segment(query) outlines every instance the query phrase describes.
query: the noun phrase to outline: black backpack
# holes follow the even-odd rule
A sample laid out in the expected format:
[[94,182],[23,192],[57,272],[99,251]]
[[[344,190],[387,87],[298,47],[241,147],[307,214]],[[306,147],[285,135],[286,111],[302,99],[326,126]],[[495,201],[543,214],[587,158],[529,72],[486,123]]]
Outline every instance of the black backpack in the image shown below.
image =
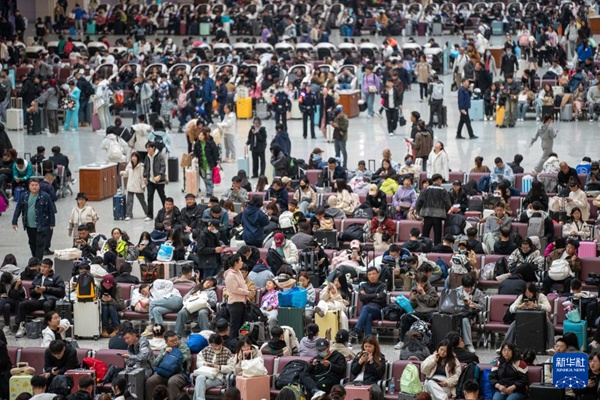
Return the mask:
[[354,223],[356,224],[352,224],[346,228],[344,228],[344,231],[340,233],[339,240],[342,241],[349,242],[353,240],[358,240],[362,242],[364,237],[363,225],[358,223]]
[[393,321],[400,321],[401,316],[406,312],[401,308],[401,307],[394,303],[391,303],[387,305],[382,309],[382,313],[384,320]]
[[506,257],[502,257],[495,262],[494,271],[494,278],[496,278],[501,275],[508,273],[509,271],[508,265]]
[[[126,142],[129,142],[132,138],[134,134],[133,127],[132,129],[128,129],[124,127],[121,127],[121,129],[119,133],[118,132],[118,136]],[[139,160],[142,161],[144,160]]]
[[478,365],[475,361],[472,361],[466,365],[460,374],[456,388],[456,398],[464,398],[464,394],[463,389],[464,383],[470,380],[473,380],[480,383],[482,374],[480,369]]
[[165,147],[164,140],[163,142],[163,138],[161,135],[155,134],[154,137],[154,143],[158,152],[162,152],[162,151]]
[[422,236],[418,238],[418,240],[421,244],[422,250],[420,250],[424,253],[429,253],[431,252],[433,247],[433,243],[431,239],[428,237],[427,237]]
[[284,261],[277,251],[274,249],[269,249],[266,260],[267,264],[270,268],[274,275],[277,275],[279,270],[284,263]]
[[245,307],[244,318],[244,322],[260,322],[267,323],[267,318],[262,312],[258,305],[252,302],[247,302]]
[[301,373],[306,371],[308,367],[308,362],[301,360],[293,360],[284,367],[280,375],[276,378],[275,385],[276,389],[280,390],[285,386],[295,383],[299,382],[299,377]]

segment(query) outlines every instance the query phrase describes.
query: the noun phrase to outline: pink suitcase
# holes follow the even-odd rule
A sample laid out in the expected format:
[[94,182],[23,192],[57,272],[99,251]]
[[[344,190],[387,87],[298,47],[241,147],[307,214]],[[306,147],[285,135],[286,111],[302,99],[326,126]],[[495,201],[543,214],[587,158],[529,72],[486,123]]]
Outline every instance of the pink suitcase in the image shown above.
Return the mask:
[[180,24],[180,35],[187,35],[187,22],[185,21],[181,21]]
[[346,398],[350,400],[371,400],[371,393],[372,389],[371,385],[357,385],[350,384],[343,387],[346,391]]
[[[73,382],[72,393],[76,393],[79,389],[79,379],[84,376],[91,376],[96,383],[96,374],[94,370],[82,369],[75,369],[71,370],[65,371],[65,375],[69,375],[73,378]],[[95,395],[95,385],[94,387],[94,394],[91,396],[94,397]]]
[[583,242],[583,241],[579,243],[578,256],[580,258],[595,258],[597,255],[597,247],[596,243],[592,242]]
[[236,387],[240,390],[241,398],[243,400],[255,400],[270,399],[270,376],[265,375],[263,376],[248,377],[240,376],[236,376]]
[[189,168],[191,169],[186,169],[185,174],[185,192],[186,194],[190,193],[196,196],[198,195],[198,175],[197,170]]
[[95,114],[92,114],[91,122],[93,131],[97,131],[101,130],[101,123],[99,117],[97,113],[93,113]]

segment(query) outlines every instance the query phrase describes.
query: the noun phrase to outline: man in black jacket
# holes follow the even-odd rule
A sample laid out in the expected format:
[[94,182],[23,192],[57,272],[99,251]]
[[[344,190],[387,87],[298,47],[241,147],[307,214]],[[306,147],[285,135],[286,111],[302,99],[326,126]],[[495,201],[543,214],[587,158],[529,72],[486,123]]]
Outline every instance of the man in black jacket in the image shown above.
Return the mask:
[[197,246],[197,254],[201,264],[202,274],[202,278],[213,276],[217,273],[221,266],[221,253],[226,247],[219,239],[220,234],[218,228],[220,224],[219,220],[211,219],[201,233],[198,239]]
[[385,110],[388,132],[389,136],[394,136],[398,123],[399,113],[399,109],[402,104],[402,93],[400,89],[401,85],[396,85],[392,79],[386,81],[386,89],[381,93],[382,105]]
[[367,277],[368,281],[360,286],[359,297],[362,304],[362,308],[356,325],[351,331],[350,336],[356,339],[364,328],[365,336],[371,334],[372,328],[372,320],[381,318],[381,310],[386,304],[386,284],[379,281],[379,273],[376,267],[372,266],[367,269]]
[[152,220],[154,207],[154,191],[158,192],[159,197],[164,207],[166,200],[165,190],[166,174],[166,167],[164,158],[157,152],[155,143],[149,142],[144,146],[148,152],[148,154],[144,162],[144,170],[143,174],[145,183],[147,184],[148,196],[147,202],[148,208],[148,214],[145,220],[148,221]]
[[180,210],[180,222],[184,228],[185,232],[189,233],[201,230],[201,225],[200,225],[203,213],[206,208],[206,205],[198,205],[196,202],[196,197],[194,194],[188,193],[185,197],[186,206]]
[[440,244],[442,237],[442,223],[447,217],[448,212],[452,204],[450,200],[449,194],[441,185],[443,179],[440,174],[434,174],[432,177],[433,184],[426,189],[422,190],[417,200],[416,207],[417,214],[424,218],[423,232],[423,236],[429,237],[432,227],[434,231],[434,244]]
[[39,77],[30,72],[27,78],[23,83],[20,94],[22,98],[22,104],[25,115],[24,124],[26,127],[28,124],[28,114],[26,110],[31,107],[31,103],[41,94],[41,89]]
[[[249,151],[252,153],[252,178],[256,178],[260,175],[264,175],[265,174],[266,162],[265,153],[267,142],[267,135],[265,127],[263,126],[260,118],[254,118],[252,127],[249,132],[248,138],[246,143],[249,147]],[[259,173],[259,165],[260,167],[260,174]]]
[[316,186],[323,187],[333,187],[333,183],[338,179],[348,179],[345,170],[340,166],[335,158],[331,157],[328,160],[328,166],[323,168],[322,172],[319,176],[318,185]]
[[78,391],[67,396],[67,400],[93,400],[94,388],[95,383],[93,378],[90,376],[83,376],[79,379],[78,386]]
[[62,340],[53,340],[45,351],[44,356],[44,375],[48,381],[48,387],[49,387],[53,378],[58,375],[64,375],[66,371],[73,369],[78,368],[79,364],[77,357],[77,350],[68,345]]
[[316,138],[315,133],[315,129],[314,118],[315,110],[317,103],[317,98],[316,94],[312,93],[311,88],[305,84],[307,83],[302,83],[302,89],[300,93],[299,99],[300,109],[302,113],[303,117],[303,138],[306,139],[307,137],[308,128],[310,125],[311,138],[314,139]]
[[503,295],[517,295],[524,294],[527,284],[522,278],[520,274],[509,274],[506,279],[501,282],[498,288],[498,294]]
[[311,400],[316,400],[326,395],[334,385],[339,384],[344,377],[346,369],[346,361],[344,356],[336,350],[331,351],[328,339],[319,338],[316,342],[316,348],[318,355],[311,360],[306,371],[300,374],[300,381],[304,386],[308,394],[312,395]]
[[96,92],[90,82],[84,77],[81,70],[77,70],[74,75],[77,80],[77,87],[81,90],[79,101],[79,116],[80,126],[85,127],[89,126],[90,122],[90,117],[91,113],[88,113],[88,108],[90,96]]
[[173,198],[169,197],[165,199],[163,208],[159,210],[155,219],[155,224],[162,223],[167,231],[169,231],[181,224],[181,213],[178,207],[175,206]]

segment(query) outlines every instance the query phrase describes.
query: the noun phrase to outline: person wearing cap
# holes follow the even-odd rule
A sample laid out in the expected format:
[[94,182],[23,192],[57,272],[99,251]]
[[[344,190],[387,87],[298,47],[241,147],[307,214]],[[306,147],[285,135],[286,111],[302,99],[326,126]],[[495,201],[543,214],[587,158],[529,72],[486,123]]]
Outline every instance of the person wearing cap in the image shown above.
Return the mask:
[[[114,336],[117,332],[120,324],[118,313],[119,311],[124,309],[124,303],[121,298],[119,286],[112,275],[108,274],[103,279],[97,290],[97,295],[101,302],[102,330],[101,336],[105,338]],[[112,331],[109,335],[108,329],[110,325],[112,327]]]
[[450,199],[449,194],[444,188],[440,186],[443,179],[439,173],[432,176],[433,185],[429,186],[426,190],[422,190],[417,200],[415,210],[424,219],[423,232],[423,236],[429,237],[432,227],[434,231],[434,244],[440,243],[442,238],[442,223],[447,217],[448,212],[452,205]]
[[67,109],[63,128],[65,132],[68,132],[72,121],[73,127],[73,132],[77,132],[79,125],[79,109],[81,90],[77,87],[75,78],[70,78],[68,82],[69,91],[68,96],[73,103],[73,107]]
[[552,291],[552,287],[556,284],[562,284],[563,286],[561,293],[570,293],[571,283],[573,279],[579,279],[579,274],[581,270],[581,260],[577,255],[577,250],[579,247],[579,242],[574,239],[568,239],[567,241],[566,248],[557,248],[550,253],[546,259],[546,266],[547,264],[552,271],[554,262],[558,261],[557,265],[563,260],[567,262],[571,272],[562,280],[553,279],[550,273],[545,274],[543,281],[543,293],[547,295]]
[[59,91],[56,79],[52,78],[45,84],[45,91],[37,98],[32,102],[32,106],[36,106],[40,104],[45,104],[45,107],[47,114],[49,134],[58,134],[59,130],[58,112],[59,104]]
[[265,153],[267,142],[267,133],[265,127],[263,126],[260,118],[254,118],[252,127],[249,132],[246,144],[249,148],[249,150],[252,154],[252,178],[257,178],[258,176],[265,175],[266,162]]
[[69,220],[68,233],[69,237],[73,237],[74,243],[77,240],[80,226],[90,224],[95,224],[99,218],[94,208],[87,204],[88,199],[86,194],[80,191],[76,196],[76,205],[71,212]]
[[282,232],[275,233],[271,249],[273,249],[280,255],[282,259],[285,264],[294,265],[298,265],[298,250],[295,244],[290,240],[286,239]]
[[219,240],[220,234],[219,230],[220,222],[215,219],[210,219],[206,224],[205,228],[201,232],[197,242],[197,254],[201,264],[200,266],[203,278],[214,276],[221,267],[221,253],[227,247]]
[[311,400],[318,400],[327,394],[335,384],[339,384],[340,380],[343,379],[346,371],[346,359],[342,354],[335,350],[331,351],[328,339],[318,338],[315,347],[318,353],[308,364],[308,368],[303,372],[301,372],[299,377],[300,381],[304,386],[309,396],[311,396]]
[[231,180],[232,184],[230,188],[226,190],[221,199],[224,200],[229,200],[235,203],[246,203],[248,200],[248,192],[243,188],[241,186],[242,179],[238,176],[233,176]]
[[[335,109],[334,116],[335,116],[332,122],[330,123],[333,128],[333,135],[336,159],[337,158],[341,160],[341,156],[343,156],[343,160],[342,165],[344,170],[346,171],[348,159],[346,145],[348,138],[349,121],[342,108],[339,106]],[[371,103],[370,115],[372,116],[373,112]]]
[[344,168],[339,165],[335,157],[330,157],[327,162],[327,167],[323,168],[319,178],[317,186],[322,187],[333,187],[334,182],[338,179],[346,180],[347,176]]

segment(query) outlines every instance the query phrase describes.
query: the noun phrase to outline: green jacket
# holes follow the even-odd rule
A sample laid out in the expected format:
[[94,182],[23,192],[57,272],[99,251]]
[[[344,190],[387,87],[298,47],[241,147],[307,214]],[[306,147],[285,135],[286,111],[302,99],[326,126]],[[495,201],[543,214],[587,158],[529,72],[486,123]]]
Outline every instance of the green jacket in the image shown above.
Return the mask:
[[342,133],[342,141],[347,141],[348,139],[348,133],[349,121],[346,115],[342,113],[339,116],[334,119],[334,122],[338,124],[337,130],[338,128]]

